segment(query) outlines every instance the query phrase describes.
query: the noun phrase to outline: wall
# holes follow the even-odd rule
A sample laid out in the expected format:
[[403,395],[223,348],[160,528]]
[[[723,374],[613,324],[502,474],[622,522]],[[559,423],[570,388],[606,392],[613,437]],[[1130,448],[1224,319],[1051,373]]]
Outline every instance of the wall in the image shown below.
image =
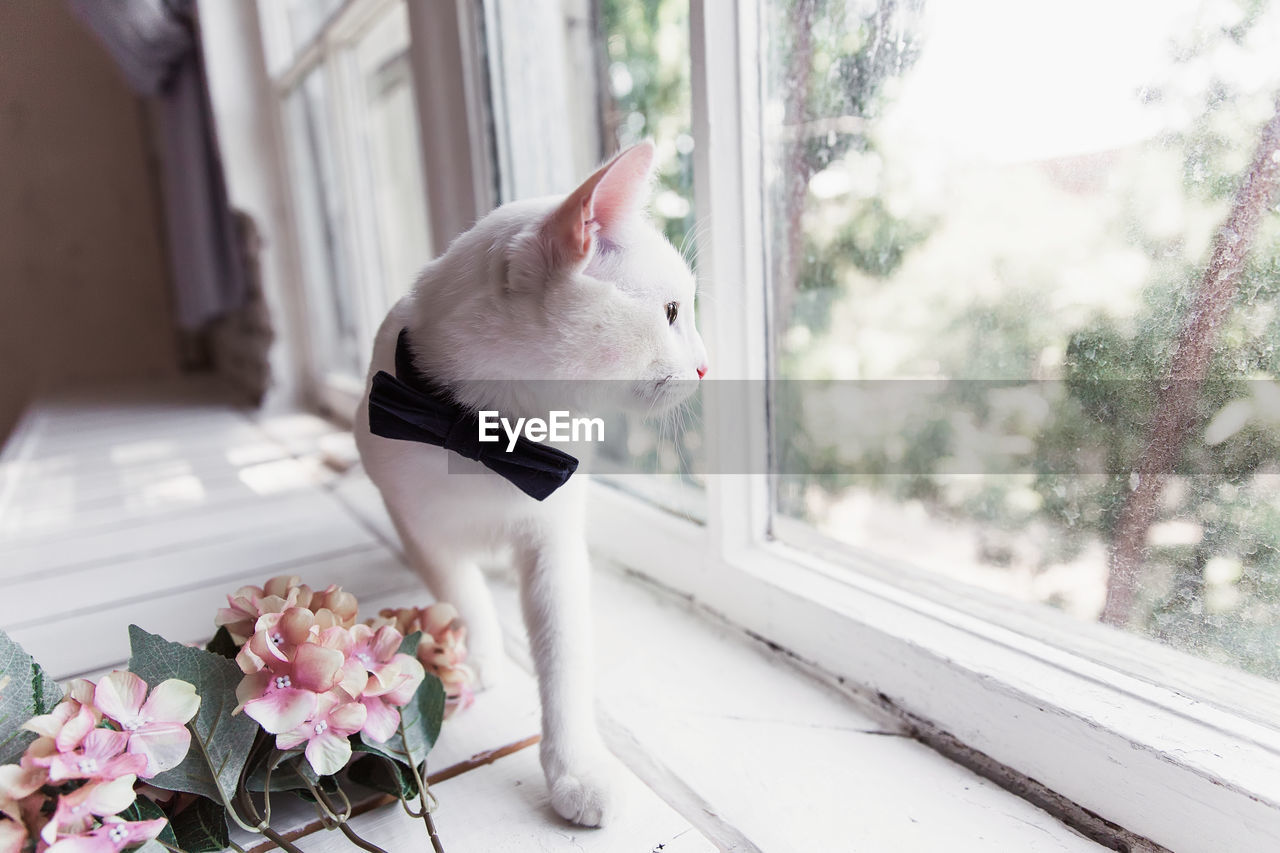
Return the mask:
[[1,0],[0,5],[0,441],[6,436],[28,399],[41,388],[177,375],[178,363],[155,174],[148,165],[148,133],[139,101],[130,93],[108,55],[59,0]]

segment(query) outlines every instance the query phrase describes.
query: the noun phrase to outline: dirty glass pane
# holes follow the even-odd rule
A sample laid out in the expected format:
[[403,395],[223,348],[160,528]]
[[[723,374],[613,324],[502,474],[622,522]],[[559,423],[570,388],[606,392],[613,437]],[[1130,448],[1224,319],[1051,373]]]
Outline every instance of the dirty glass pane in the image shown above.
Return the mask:
[[345,0],[284,0],[291,45],[295,51],[303,47],[318,34],[320,30],[330,17],[344,5]]
[[[655,223],[687,258],[694,262],[693,151],[689,41],[689,0],[595,0],[594,14],[598,27],[594,45],[600,101],[600,132],[604,158],[643,139],[652,139],[657,147],[656,166],[657,178],[648,212]],[[660,478],[616,477],[613,482],[693,517],[702,518],[706,514],[700,467],[702,434],[700,405],[696,396],[680,409],[654,421],[632,418],[618,422],[622,431],[608,437],[603,456],[624,460],[635,471],[677,476]]]
[[355,287],[351,286],[352,266],[350,239],[346,224],[346,203],[339,180],[327,92],[329,85],[324,67],[310,71],[299,86],[286,97],[284,109],[288,164],[310,324],[310,341],[314,356],[323,371],[358,378],[363,374],[365,357],[359,334],[359,318]]
[[1158,0],[1052,2],[883,0],[764,0],[760,24],[767,261],[773,313],[775,534],[807,541],[813,533],[926,569],[939,584],[961,583],[1125,629],[1268,678],[1280,679],[1280,222],[1274,186],[1279,171],[1280,9],[1274,1]]
[[657,144],[657,181],[649,213],[675,246],[692,253],[691,234],[694,225],[690,63],[689,56],[689,0],[599,0],[599,63],[603,70],[601,120],[606,157],[647,137]]
[[359,105],[362,178],[360,190],[367,193],[374,213],[379,282],[369,282],[370,315],[380,321],[390,307],[410,290],[421,270],[432,258],[416,104],[408,53],[409,41],[407,10],[402,2],[390,7],[355,46],[354,55],[363,100]]

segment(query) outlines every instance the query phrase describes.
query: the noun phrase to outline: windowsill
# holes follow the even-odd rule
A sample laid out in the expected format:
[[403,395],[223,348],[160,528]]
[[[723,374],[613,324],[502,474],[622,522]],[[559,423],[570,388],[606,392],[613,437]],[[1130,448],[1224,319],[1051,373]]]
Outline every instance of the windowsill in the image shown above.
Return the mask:
[[[599,711],[602,730],[611,749],[642,781],[721,848],[763,851],[965,849],[1084,851],[1102,849],[1043,811],[906,736],[899,725],[795,668],[783,655],[695,612],[690,605],[597,558],[593,590]],[[492,578],[512,658],[528,673],[530,667],[514,580],[505,572]],[[357,475],[337,490],[346,502],[393,543],[394,535],[372,485]]]
[[[593,493],[593,539],[599,548],[736,624],[751,626],[764,640],[800,654],[807,663],[894,706],[934,744],[967,762],[973,756],[986,772],[999,773],[1001,764],[1023,775],[1017,789],[1107,838],[1142,845],[1145,837],[1179,850],[1261,849],[1280,837],[1280,807],[1274,800],[1280,753],[1273,729],[1060,648],[974,616],[866,572],[850,571],[820,556],[770,540],[720,560],[707,554],[707,532],[607,488]],[[678,558],[682,554],[708,555],[693,560]]]
[[[899,722],[871,711],[793,667],[783,655],[694,613],[688,605],[610,566],[597,565],[593,592],[598,665],[598,696],[603,726],[611,748],[646,782],[713,840],[724,846],[743,838],[762,850],[1094,850],[1101,849],[1046,813],[906,736]],[[516,589],[508,582],[495,585],[518,658],[524,646]]]

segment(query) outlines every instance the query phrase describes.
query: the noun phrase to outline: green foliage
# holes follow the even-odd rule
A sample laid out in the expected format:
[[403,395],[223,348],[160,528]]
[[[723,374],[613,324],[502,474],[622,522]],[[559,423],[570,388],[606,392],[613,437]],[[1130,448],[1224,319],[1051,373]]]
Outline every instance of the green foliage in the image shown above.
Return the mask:
[[[138,796],[130,807],[118,815],[126,821],[147,821],[161,819],[168,819],[163,810],[155,803],[144,796]],[[173,846],[181,846],[171,824],[165,826],[155,840]],[[196,853],[196,851],[183,847],[189,853]],[[225,848],[217,848],[221,850]]]
[[[606,87],[605,130],[608,149],[622,148],[651,135],[659,145],[655,194],[658,202],[650,210],[672,244],[683,248],[689,243],[694,222],[691,101],[691,86],[688,41],[688,0],[600,0],[598,43],[601,47],[602,85]],[[683,205],[669,206],[661,203],[664,192],[681,200]]]
[[270,791],[275,792],[298,791],[309,790],[310,786],[318,784],[319,778],[304,757],[304,749],[296,749],[287,751],[263,750],[261,760],[254,762],[244,784],[249,791],[262,792],[266,790],[268,778],[267,771],[270,766]]
[[130,670],[152,686],[170,678],[178,678],[193,684],[201,700],[199,711],[188,726],[192,734],[191,746],[185,759],[180,765],[153,778],[149,783],[164,790],[189,792],[220,802],[229,807],[234,802],[241,774],[259,730],[258,723],[245,714],[232,714],[238,703],[235,692],[243,675],[235,663],[217,654],[171,642],[131,625],[129,629],[131,646]]
[[25,651],[4,632],[0,630],[0,764],[16,763],[30,743],[36,736],[19,728],[32,717],[47,714],[62,699],[63,691]]
[[218,655],[233,661],[239,652],[239,648],[225,626],[221,626],[207,645],[205,650]]
[[230,840],[224,809],[215,802],[199,796],[185,808],[172,816],[170,821],[179,848],[187,853],[219,853],[229,848]]
[[383,793],[408,801],[418,797],[419,792],[416,780],[409,766],[402,761],[390,758],[380,751],[374,749],[355,738],[353,744],[353,751],[367,753],[367,756],[353,762],[348,768],[347,775],[352,781]]

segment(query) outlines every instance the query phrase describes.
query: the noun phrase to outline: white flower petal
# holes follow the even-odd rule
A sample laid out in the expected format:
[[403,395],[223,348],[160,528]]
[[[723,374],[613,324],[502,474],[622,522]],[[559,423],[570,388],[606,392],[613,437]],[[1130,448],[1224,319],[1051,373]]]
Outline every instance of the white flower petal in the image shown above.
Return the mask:
[[192,684],[178,679],[169,679],[154,687],[150,697],[142,707],[142,716],[150,722],[187,724],[197,713],[201,701]]

